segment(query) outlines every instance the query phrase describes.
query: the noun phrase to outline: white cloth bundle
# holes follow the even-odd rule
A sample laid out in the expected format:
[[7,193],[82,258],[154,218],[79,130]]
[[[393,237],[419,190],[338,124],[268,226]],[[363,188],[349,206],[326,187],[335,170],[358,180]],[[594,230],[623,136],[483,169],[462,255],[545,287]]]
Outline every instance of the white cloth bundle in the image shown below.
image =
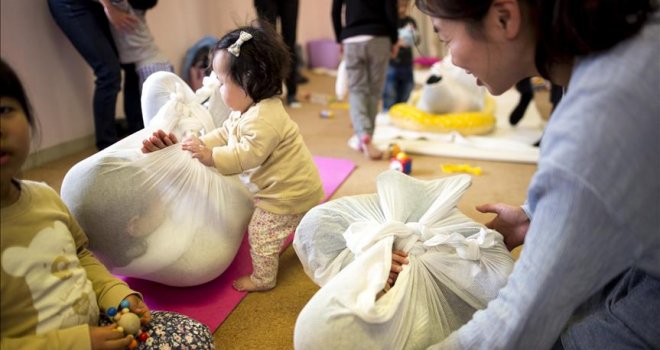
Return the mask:
[[[212,116],[200,102],[209,98],[194,94],[182,80],[172,73],[161,72],[150,75],[143,87],[143,115],[148,125],[143,129],[75,165],[66,175],[62,183],[61,195],[89,238],[89,247],[113,273],[150,280],[173,286],[189,286],[205,283],[222,274],[229,265],[237,252],[253,210],[252,196],[237,176],[222,176],[213,168],[205,166],[195,159],[178,144],[149,154],[141,154],[142,141],[158,129],[173,133],[180,140],[188,133],[197,134],[210,131],[216,127],[214,120],[222,120],[226,115]],[[217,88],[207,89],[213,94]]]
[[[430,181],[418,180],[395,171],[386,171],[377,178],[378,194],[344,197],[315,207],[306,214],[297,229],[293,245],[306,273],[321,287],[299,314],[294,331],[295,349],[336,349],[347,348],[376,349],[422,349],[441,340],[470,319],[475,311],[485,307],[505,283],[513,265],[513,259],[503,243],[501,235],[468,218],[456,208],[456,204],[471,182],[470,176],[462,175]],[[409,254],[409,264],[405,265],[394,286],[377,301],[376,296],[385,286],[390,271],[393,248]]]

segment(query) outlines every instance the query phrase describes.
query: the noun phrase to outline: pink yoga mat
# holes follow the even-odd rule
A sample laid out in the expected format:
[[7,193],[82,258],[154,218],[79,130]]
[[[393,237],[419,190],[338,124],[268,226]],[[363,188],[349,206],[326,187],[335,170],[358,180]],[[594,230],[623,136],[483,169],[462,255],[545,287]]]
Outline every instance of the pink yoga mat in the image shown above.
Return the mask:
[[[214,332],[218,327],[245,296],[247,292],[239,292],[232,288],[232,283],[235,279],[251,272],[251,260],[246,234],[233,262],[222,275],[214,280],[202,285],[191,287],[173,287],[149,281],[133,278],[123,278],[133,289],[142,293],[150,309],[172,311],[186,315],[205,324]],[[320,157],[313,157],[319,171],[323,184],[325,195],[324,201],[328,200],[331,196],[348,177],[355,167],[354,163],[349,160],[343,159]],[[293,232],[285,242],[285,246],[289,245],[293,239]]]

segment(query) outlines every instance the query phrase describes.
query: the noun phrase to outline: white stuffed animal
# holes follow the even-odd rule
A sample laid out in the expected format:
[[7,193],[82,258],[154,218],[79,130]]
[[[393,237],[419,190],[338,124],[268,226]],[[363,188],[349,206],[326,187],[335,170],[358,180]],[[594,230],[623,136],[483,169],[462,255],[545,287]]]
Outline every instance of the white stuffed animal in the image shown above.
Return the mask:
[[419,109],[425,112],[433,114],[459,113],[463,112],[478,111],[483,109],[486,90],[476,84],[475,78],[466,73],[464,70],[454,65],[451,61],[451,56],[446,56],[443,60],[434,64],[431,69],[431,75],[422,88],[417,94],[411,97],[411,102]]

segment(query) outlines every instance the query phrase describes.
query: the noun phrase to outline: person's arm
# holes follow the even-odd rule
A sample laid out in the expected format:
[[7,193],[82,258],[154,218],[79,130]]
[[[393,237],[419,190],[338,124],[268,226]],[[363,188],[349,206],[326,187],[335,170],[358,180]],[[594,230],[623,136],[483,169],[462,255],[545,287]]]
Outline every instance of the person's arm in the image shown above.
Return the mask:
[[99,0],[102,5],[103,5],[106,16],[111,24],[118,30],[126,32],[130,32],[134,30],[138,23],[138,20],[134,16],[127,12],[122,11],[111,3],[110,0]]
[[[264,118],[251,118],[247,120],[240,126],[242,134],[238,143],[230,146],[226,146],[214,147],[212,151],[214,165],[219,172],[225,175],[239,174],[246,170],[254,168],[264,163],[266,159],[270,156],[281,140],[280,135],[282,129],[278,130],[275,126],[265,121],[268,117]],[[258,113],[264,113],[265,108],[260,108]]]
[[82,268],[84,268],[88,278],[92,284],[92,286],[97,297],[98,304],[102,311],[106,310],[111,307],[117,307],[122,300],[130,295],[135,294],[142,298],[138,293],[130,289],[127,284],[110,273],[106,267],[87,249],[88,239],[71,213],[69,213],[69,221],[67,224],[76,245],[77,253]]
[[341,34],[343,26],[342,23],[342,11],[344,4],[345,0],[333,0],[332,7],[332,19],[333,27],[337,43],[341,43]]
[[396,44],[398,40],[398,23],[399,19],[398,10],[398,5],[397,0],[385,0],[386,12],[386,19],[388,23],[389,31],[389,36],[392,46]]
[[632,264],[630,252],[636,249],[634,240],[623,234],[613,215],[590,185],[559,167],[546,165],[545,169],[536,176],[530,190],[530,203],[535,203],[534,214],[520,259],[516,263],[506,285],[499,293],[497,298],[489,303],[486,309],[476,312],[471,321],[452,334],[443,342],[428,349],[545,349],[551,347],[575,309],[590,296]]
[[419,30],[417,23],[414,18],[410,17],[408,17],[411,24],[413,28],[414,41],[415,45],[419,45],[421,42],[421,38]]

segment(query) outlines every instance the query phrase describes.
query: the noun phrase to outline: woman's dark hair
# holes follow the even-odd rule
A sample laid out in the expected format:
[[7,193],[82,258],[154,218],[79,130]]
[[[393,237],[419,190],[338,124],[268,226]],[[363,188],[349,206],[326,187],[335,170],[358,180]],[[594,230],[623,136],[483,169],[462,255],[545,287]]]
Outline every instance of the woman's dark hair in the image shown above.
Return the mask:
[[134,9],[137,10],[143,10],[145,11],[151,9],[157,5],[158,1],[159,0],[128,0],[129,5]]
[[[570,60],[574,57],[603,51],[632,36],[640,30],[651,13],[657,10],[658,6],[657,0],[596,0],[586,1],[564,0],[527,0],[530,10],[532,23],[537,23],[537,41],[536,64],[539,71],[546,79],[553,64]],[[467,21],[469,23],[480,23],[487,13],[493,0],[470,1],[456,0],[416,0],[416,6],[423,12],[432,17]]]
[[281,94],[283,81],[289,72],[291,58],[288,50],[281,37],[270,24],[264,23],[261,27],[245,26],[232,31],[223,36],[211,50],[210,56],[214,57],[220,50],[225,50],[237,41],[241,31],[251,34],[252,38],[242,44],[238,58],[228,52],[229,62],[228,72],[232,80],[241,87],[255,103],[267,98]]
[[36,122],[33,115],[31,106],[22,84],[15,71],[6,63],[4,59],[0,59],[0,96],[13,98],[20,104],[29,123],[33,127],[33,131],[36,126]]

